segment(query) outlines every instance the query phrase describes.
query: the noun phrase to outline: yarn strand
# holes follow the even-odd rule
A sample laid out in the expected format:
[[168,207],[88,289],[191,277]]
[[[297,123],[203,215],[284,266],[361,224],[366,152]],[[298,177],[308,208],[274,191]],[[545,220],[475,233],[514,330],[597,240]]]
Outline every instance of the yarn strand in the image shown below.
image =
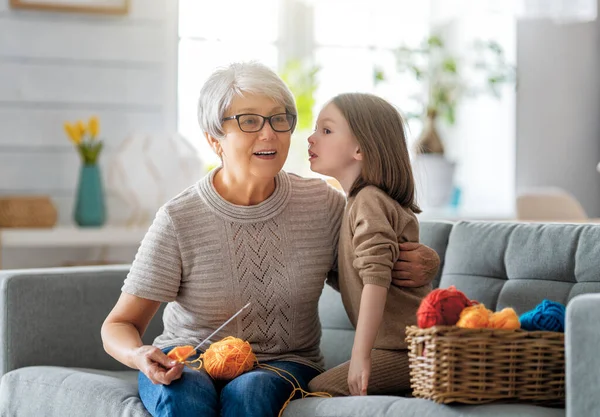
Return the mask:
[[[331,394],[324,392],[309,392],[301,388],[300,384],[294,375],[289,371],[266,364],[261,364],[259,363],[256,367],[269,370],[275,373],[286,381],[290,383],[294,389],[293,390],[280,411],[278,417],[281,417],[285,409],[293,399],[297,391],[302,394],[301,398],[314,397],[328,398],[332,398]],[[286,373],[294,380],[294,382],[282,375],[281,372]]]

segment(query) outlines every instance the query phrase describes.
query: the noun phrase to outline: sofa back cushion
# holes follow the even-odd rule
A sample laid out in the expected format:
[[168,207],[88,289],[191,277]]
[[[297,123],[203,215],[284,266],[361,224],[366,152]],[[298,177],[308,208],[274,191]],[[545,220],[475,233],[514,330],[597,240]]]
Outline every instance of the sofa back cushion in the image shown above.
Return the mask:
[[469,297],[485,304],[489,309],[498,310],[507,307],[513,307],[519,315],[533,308],[544,299],[549,299],[566,305],[571,298],[581,293],[600,292],[600,225],[516,223],[459,222],[453,226],[449,239],[440,284],[441,289],[454,285]]
[[[57,268],[0,271],[0,288],[1,294],[0,327],[3,343],[0,361],[0,375],[17,368],[39,365],[54,366],[64,366],[110,370],[121,370],[130,369],[111,358],[103,349],[100,331],[102,324],[120,295],[120,289],[130,267],[126,265],[114,266]],[[162,329],[162,309],[149,326],[143,340],[149,344]]]

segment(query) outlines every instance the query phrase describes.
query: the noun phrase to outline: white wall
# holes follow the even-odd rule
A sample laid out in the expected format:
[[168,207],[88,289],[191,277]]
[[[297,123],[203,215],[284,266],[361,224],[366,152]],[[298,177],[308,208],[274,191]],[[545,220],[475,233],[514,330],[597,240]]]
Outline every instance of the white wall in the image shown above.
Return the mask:
[[[31,11],[11,9],[8,0],[0,0],[0,195],[15,194],[50,194],[59,208],[59,224],[71,224],[73,200],[80,161],[77,154],[63,132],[63,122],[98,115],[101,122],[102,136],[106,141],[106,148],[100,158],[106,178],[106,166],[119,143],[132,131],[176,131],[177,2],[170,0],[132,0],[130,13],[126,16],[112,16]],[[119,201],[107,189],[109,223],[120,223]],[[22,263],[24,253],[4,253],[4,267]]]
[[600,174],[595,170],[600,158],[600,22],[561,25],[547,21],[521,21],[518,26],[518,66],[519,88],[517,94],[517,134],[516,179],[517,191],[530,187],[541,186],[557,186],[569,190],[582,204],[591,217],[600,217]]

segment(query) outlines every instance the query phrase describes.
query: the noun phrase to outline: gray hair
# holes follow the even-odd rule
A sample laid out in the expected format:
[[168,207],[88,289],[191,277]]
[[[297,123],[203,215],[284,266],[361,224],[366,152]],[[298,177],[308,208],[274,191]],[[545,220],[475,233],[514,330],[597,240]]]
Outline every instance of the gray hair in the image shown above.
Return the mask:
[[241,63],[234,63],[226,67],[217,69],[205,82],[200,92],[198,108],[198,118],[201,131],[219,139],[223,138],[222,120],[235,97],[240,97],[247,93],[267,96],[284,107],[288,113],[297,114],[296,104],[292,93],[280,77],[268,67],[258,62],[245,62]]

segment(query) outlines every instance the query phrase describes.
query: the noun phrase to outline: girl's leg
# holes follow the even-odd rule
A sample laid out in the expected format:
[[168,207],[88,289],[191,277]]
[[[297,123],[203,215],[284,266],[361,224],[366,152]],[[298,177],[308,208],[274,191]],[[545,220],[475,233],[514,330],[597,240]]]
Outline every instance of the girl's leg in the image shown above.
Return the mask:
[[154,417],[184,417],[193,416],[218,417],[219,401],[217,390],[212,379],[204,370],[193,370],[186,367],[180,379],[174,381],[169,385],[154,384],[140,371],[138,377],[139,395],[148,412]]
[[[372,366],[371,373],[367,390],[368,395],[402,395],[407,393],[410,389],[410,377],[408,359],[408,353],[406,350],[400,351],[382,350],[374,349],[371,354],[372,362]],[[323,373],[312,380],[309,384],[310,391],[315,392],[327,392],[334,396],[349,396],[350,394],[347,381],[349,365],[349,361]]]
[[[239,416],[252,417],[266,417],[277,416],[292,392],[294,388],[291,384],[271,370],[257,368],[239,376],[225,385],[221,391],[221,417],[235,417]],[[292,373],[302,389],[307,390],[309,381],[317,375],[319,371],[309,366],[289,361],[273,361],[266,364]],[[294,381],[287,372],[279,372],[288,379]]]

